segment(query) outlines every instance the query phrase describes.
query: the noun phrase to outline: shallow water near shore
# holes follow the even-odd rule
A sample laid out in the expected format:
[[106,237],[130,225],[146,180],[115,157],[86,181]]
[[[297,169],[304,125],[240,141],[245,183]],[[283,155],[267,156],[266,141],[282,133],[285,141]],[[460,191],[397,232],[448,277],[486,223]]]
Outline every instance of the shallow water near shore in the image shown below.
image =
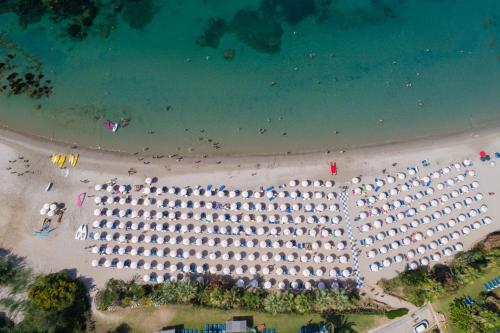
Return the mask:
[[[267,17],[259,2],[253,1],[148,1],[153,7],[151,18],[136,8],[120,13],[111,28],[100,25],[97,19],[84,38],[74,39],[67,35],[63,22],[53,22],[46,16],[22,29],[17,14],[0,10],[0,56],[15,53],[36,61],[53,86],[52,95],[38,99],[0,92],[0,123],[27,133],[92,147],[135,152],[147,147],[154,153],[207,154],[263,154],[341,149],[477,129],[500,122],[500,2],[491,0],[477,2],[437,0],[412,1],[382,0],[333,1],[327,6],[325,1],[317,1],[309,15],[297,16],[297,12],[308,13],[304,8],[286,11],[288,1],[278,1],[280,13],[273,16],[270,29],[280,26],[272,43],[250,40],[244,28],[232,27],[220,36],[217,47],[201,46],[200,38],[212,18],[220,18],[232,26],[238,26],[237,16],[243,10]],[[118,120],[122,118],[130,119],[129,125],[113,133],[104,128],[104,119]],[[148,20],[138,22],[130,18],[134,9]],[[224,57],[225,53],[235,56],[229,60]]]

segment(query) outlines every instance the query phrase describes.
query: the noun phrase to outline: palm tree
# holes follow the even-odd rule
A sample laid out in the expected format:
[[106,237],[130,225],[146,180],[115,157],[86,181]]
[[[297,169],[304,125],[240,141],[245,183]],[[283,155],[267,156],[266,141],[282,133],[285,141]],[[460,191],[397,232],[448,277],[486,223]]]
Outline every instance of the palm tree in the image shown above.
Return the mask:
[[324,312],[322,316],[324,320],[332,326],[332,333],[355,333],[358,332],[354,329],[355,323],[349,320],[349,319],[346,315],[333,312],[329,311],[330,312]]

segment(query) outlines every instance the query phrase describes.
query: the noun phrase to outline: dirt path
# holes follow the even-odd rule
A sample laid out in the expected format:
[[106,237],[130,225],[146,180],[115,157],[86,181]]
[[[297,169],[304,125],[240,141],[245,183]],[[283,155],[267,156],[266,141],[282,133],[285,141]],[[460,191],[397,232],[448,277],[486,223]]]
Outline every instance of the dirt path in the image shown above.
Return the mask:
[[393,308],[407,308],[410,312],[415,310],[418,308],[411,303],[396,297],[388,294],[383,291],[380,287],[371,285],[365,285],[362,290],[367,296],[374,299],[379,302],[383,303]]

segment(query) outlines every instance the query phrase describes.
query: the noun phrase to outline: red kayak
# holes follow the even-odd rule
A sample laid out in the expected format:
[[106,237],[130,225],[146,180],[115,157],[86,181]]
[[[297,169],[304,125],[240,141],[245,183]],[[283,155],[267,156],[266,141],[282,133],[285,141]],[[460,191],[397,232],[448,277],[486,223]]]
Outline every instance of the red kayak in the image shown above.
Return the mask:
[[330,171],[331,175],[337,175],[337,167],[336,163],[331,162],[330,165]]

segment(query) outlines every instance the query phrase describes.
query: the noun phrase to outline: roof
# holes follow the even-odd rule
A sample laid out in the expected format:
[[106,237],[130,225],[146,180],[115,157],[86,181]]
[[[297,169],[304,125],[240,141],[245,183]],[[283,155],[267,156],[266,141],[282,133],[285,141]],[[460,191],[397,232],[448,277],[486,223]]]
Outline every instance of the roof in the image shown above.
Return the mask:
[[244,320],[240,321],[227,321],[226,324],[226,332],[229,333],[237,333],[246,332],[247,330],[247,322]]

